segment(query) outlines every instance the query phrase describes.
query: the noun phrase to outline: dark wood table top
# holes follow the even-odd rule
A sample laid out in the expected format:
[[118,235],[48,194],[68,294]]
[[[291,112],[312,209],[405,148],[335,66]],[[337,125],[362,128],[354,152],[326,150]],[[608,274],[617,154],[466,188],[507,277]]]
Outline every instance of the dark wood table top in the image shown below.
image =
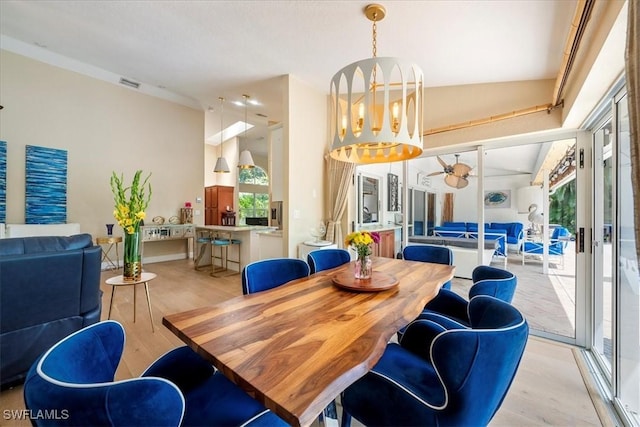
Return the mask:
[[346,269],[353,270],[353,263],[297,280],[271,290],[234,298],[221,303],[163,317],[163,324],[229,378],[291,425],[309,425],[340,392],[368,372],[380,358],[390,338],[419,314],[426,303],[436,295],[442,284],[453,277],[453,266],[383,258],[373,258],[374,270],[395,276],[399,282],[398,286],[381,292],[355,292],[341,289],[333,284],[332,277]]

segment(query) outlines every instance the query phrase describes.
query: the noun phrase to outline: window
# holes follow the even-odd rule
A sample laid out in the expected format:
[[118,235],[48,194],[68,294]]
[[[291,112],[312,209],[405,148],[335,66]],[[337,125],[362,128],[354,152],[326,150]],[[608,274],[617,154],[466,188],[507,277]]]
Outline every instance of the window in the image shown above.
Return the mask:
[[268,186],[269,182],[267,174],[265,170],[257,166],[253,168],[244,169],[240,169],[239,178],[239,184],[250,184],[264,186]]
[[239,175],[239,224],[245,225],[247,217],[257,217],[268,218],[269,201],[268,192],[269,179],[265,170],[257,166],[255,168],[245,169],[241,169]]

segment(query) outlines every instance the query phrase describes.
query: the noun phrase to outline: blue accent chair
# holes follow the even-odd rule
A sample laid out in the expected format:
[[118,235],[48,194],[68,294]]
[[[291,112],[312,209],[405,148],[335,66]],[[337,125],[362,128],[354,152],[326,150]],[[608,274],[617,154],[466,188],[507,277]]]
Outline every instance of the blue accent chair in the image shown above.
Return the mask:
[[279,418],[232,383],[212,366],[189,348],[185,346],[170,351],[155,362],[138,378],[114,381],[114,376],[122,354],[125,340],[125,333],[122,325],[114,321],[105,321],[91,325],[66,337],[48,350],[32,365],[24,385],[25,407],[32,412],[55,415],[33,420],[36,425],[96,426],[100,425],[121,426],[174,426],[213,425],[288,425]]
[[242,290],[245,295],[274,288],[293,280],[309,276],[310,272],[309,266],[305,261],[291,258],[272,258],[254,262],[247,265],[243,268],[242,275]]
[[[475,268],[472,273],[472,278],[473,284],[469,291],[469,300],[479,295],[490,296],[511,304],[515,293],[517,285],[517,278],[512,272],[494,267],[481,265]],[[469,302],[454,292],[446,290],[442,290],[434,299],[428,302],[423,312],[417,319],[426,318],[425,313],[437,313],[445,316],[465,326],[470,326],[469,311]]]
[[[553,231],[549,243],[549,255],[559,257],[561,267],[564,268],[564,253],[568,243],[571,233],[564,227],[556,227]],[[544,252],[543,242],[539,241],[533,241],[525,240],[522,245],[522,265],[525,265],[525,255],[538,255],[542,256]]]
[[310,268],[310,273],[313,274],[319,271],[323,271],[337,267],[352,261],[348,251],[344,249],[318,249],[320,250],[315,250],[309,253],[307,257],[307,261]]
[[441,426],[487,426],[500,407],[513,381],[526,346],[528,334],[528,324],[520,312],[510,304],[489,296],[475,296],[469,304],[469,315],[472,327],[467,328],[452,321],[440,323],[422,318],[411,323],[399,344],[389,343],[380,359],[370,372],[347,388],[342,394],[343,414],[341,426],[350,427],[352,416],[365,425],[412,426],[422,425]]
[[[403,248],[403,258],[407,260],[434,263],[449,265],[453,265],[453,253],[448,247],[436,245],[429,245],[426,244],[422,245],[409,245]],[[451,289],[451,280],[442,285],[442,289]]]

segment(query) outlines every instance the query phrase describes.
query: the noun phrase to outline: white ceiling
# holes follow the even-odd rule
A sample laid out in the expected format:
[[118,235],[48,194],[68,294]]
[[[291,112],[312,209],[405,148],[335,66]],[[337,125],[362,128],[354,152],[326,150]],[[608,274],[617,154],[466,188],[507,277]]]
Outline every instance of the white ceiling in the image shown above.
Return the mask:
[[[139,82],[146,86],[180,95],[186,103],[206,110],[210,106],[217,110],[219,95],[231,101],[241,100],[244,92],[262,104],[249,107],[249,121],[257,125],[253,137],[258,138],[267,121],[281,121],[281,91],[273,83],[279,75],[289,74],[328,94],[331,77],[345,65],[371,56],[371,23],[362,13],[369,1],[188,1],[63,1],[1,0],[0,5],[0,32],[3,36],[23,42]],[[426,87],[556,78],[577,0],[431,0],[427,1],[386,1],[387,16],[378,26],[378,56],[395,56],[413,60],[424,70]],[[225,123],[244,118],[243,107],[225,105]]]

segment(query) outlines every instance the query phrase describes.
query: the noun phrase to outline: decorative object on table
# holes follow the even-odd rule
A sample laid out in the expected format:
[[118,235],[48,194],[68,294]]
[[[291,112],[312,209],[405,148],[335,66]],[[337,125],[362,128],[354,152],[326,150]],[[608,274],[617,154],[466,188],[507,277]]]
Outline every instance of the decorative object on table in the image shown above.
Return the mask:
[[484,197],[484,202],[485,208],[511,208],[511,190],[502,190],[500,191],[486,191]]
[[372,271],[370,279],[356,279],[351,271],[343,271],[332,277],[332,282],[338,287],[347,290],[357,292],[378,292],[387,290],[395,287],[400,283],[395,276],[378,271]]
[[171,216],[168,221],[170,225],[176,225],[180,224],[180,218],[179,220],[178,216],[174,215],[175,216]]
[[114,224],[106,224],[107,234],[108,236],[112,236],[113,234],[113,228]]
[[185,202],[185,205],[183,209],[182,207],[180,213],[181,217],[180,222],[183,224],[192,224],[193,222],[193,210],[191,204],[191,202]]
[[142,170],[136,170],[131,186],[125,188],[123,183],[124,179],[122,173],[119,178],[114,172],[111,177],[110,184],[114,196],[115,206],[114,215],[119,225],[125,230],[124,239],[124,245],[123,274],[124,280],[139,280],[142,272],[141,237],[140,227],[146,215],[146,211],[152,194],[151,185],[149,182],[150,174],[140,183]]
[[165,221],[165,218],[161,216],[156,216],[152,218],[152,223],[156,225],[163,225]]
[[310,229],[310,233],[312,237],[314,237],[316,243],[320,242],[322,238],[326,233],[326,227],[325,223],[322,221],[315,227],[311,227]]
[[387,174],[388,186],[388,210],[393,212],[398,211],[399,207],[399,199],[398,180],[398,176],[394,174]]
[[356,250],[357,256],[354,267],[354,275],[356,279],[366,280],[371,278],[372,272],[372,261],[370,257],[372,250],[372,244],[380,242],[380,236],[378,232],[359,231],[350,233],[345,240],[345,246],[351,246]]

